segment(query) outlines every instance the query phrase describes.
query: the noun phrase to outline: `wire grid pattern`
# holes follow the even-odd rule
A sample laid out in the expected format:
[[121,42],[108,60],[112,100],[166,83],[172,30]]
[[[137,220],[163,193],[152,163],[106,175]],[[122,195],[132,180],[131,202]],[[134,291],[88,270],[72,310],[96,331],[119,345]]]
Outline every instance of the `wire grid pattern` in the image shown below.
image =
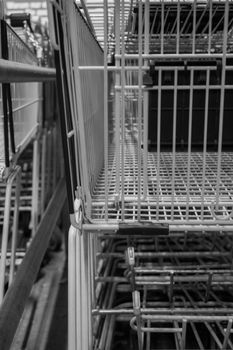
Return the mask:
[[[227,343],[227,347],[232,348],[232,339],[225,330],[230,327],[233,307],[232,298],[233,294],[232,287],[232,234],[212,234],[194,233],[187,235],[180,233],[164,237],[141,237],[131,240],[133,245],[129,247],[129,242],[125,236],[111,239],[101,236],[102,248],[97,254],[97,258],[103,268],[99,268],[96,277],[96,282],[101,284],[108,283],[108,290],[114,293],[113,304],[105,308],[105,303],[108,298],[101,298],[102,293],[98,294],[94,315],[106,315],[104,322],[109,322],[109,317],[113,317],[120,326],[129,327],[129,323],[139,338],[145,332],[144,344],[151,340],[147,348],[154,349],[155,340],[152,332],[159,333],[164,338],[168,334],[172,334],[173,340],[177,342],[176,346],[167,348],[186,349],[192,348],[199,349],[209,349],[208,341],[211,337],[217,349],[223,349]],[[133,299],[130,300],[130,292],[134,293],[135,289],[140,293],[140,306],[137,310]],[[134,248],[134,266],[127,264],[127,250]],[[132,250],[129,254],[132,260]],[[135,278],[135,285],[133,281],[133,273]],[[194,342],[196,347],[191,346]],[[111,264],[112,269],[108,270]]]
[[[93,71],[95,72],[80,72],[80,80],[83,97],[82,103],[85,120],[86,148],[88,150],[87,155],[87,161],[89,165],[89,171],[90,185],[92,188],[96,181],[99,171],[100,171],[104,153],[102,141],[104,137],[103,132],[103,110],[104,106],[103,91],[100,87],[103,85],[103,72]],[[81,17],[79,22],[77,22],[77,35],[82,34],[79,41],[77,37],[77,48],[80,53],[79,62],[80,65],[94,65],[103,64],[103,53],[97,42],[92,37],[91,33],[86,30],[86,24]],[[92,43],[86,48],[86,42]]]
[[[182,1],[166,4],[166,0],[155,3],[149,3],[150,9],[150,15],[151,19],[148,28],[150,36],[149,47],[149,53],[156,53],[171,54],[177,53],[177,48],[180,53],[219,53],[223,51],[223,28],[225,4],[218,1],[211,1],[213,2],[204,1],[194,4],[192,2]],[[138,52],[138,30],[137,15],[132,22],[132,33],[128,38],[126,46],[128,53]],[[232,44],[233,4],[229,1],[229,14],[227,44],[227,52],[232,52]],[[143,20],[142,27],[143,34],[145,30],[145,25]],[[144,47],[146,38],[143,36],[142,42]],[[179,37],[179,41],[177,46],[177,37]],[[143,7],[143,15],[145,11]],[[212,29],[209,31],[210,25]]]
[[[59,154],[58,150],[60,146],[59,142],[60,140],[56,136],[56,125],[53,130],[44,131],[45,141],[45,145],[43,145],[40,137],[40,145],[41,153],[44,146],[45,148],[43,161],[42,157],[40,153],[39,177],[39,185],[38,192],[40,206],[46,208],[52,192],[60,175],[60,171],[58,167],[58,160]],[[32,195],[33,187],[32,176],[33,166],[32,162],[33,156],[33,144],[31,143],[20,155],[18,162],[22,169],[21,183],[20,202],[19,210],[23,212],[31,212],[32,208]],[[2,225],[4,216],[4,210],[6,187],[5,183],[3,181],[0,185],[0,225]],[[14,207],[15,191],[15,184],[12,185],[12,199],[11,210],[13,211]],[[43,211],[40,207],[39,214],[43,214]],[[43,199],[44,203],[41,203]]]
[[[12,105],[14,125],[14,135],[15,139],[16,151],[19,152],[21,148],[35,133],[37,128],[41,121],[42,105],[41,107],[42,95],[42,85],[39,83],[16,83],[11,85],[11,89]],[[1,110],[0,133],[1,137],[0,150],[0,159],[4,161],[4,144],[3,119],[2,110]],[[0,101],[0,106],[2,106],[2,101]]]
[[[179,6],[186,8],[187,2],[173,2],[169,5],[164,1],[158,2],[161,29],[149,28],[155,17],[154,11],[155,3],[148,1],[130,2],[130,9],[135,27],[129,29],[127,20],[128,2],[115,2],[115,23],[112,27],[114,39],[116,43],[115,57],[115,66],[111,67],[107,65],[109,50],[109,27],[107,22],[111,17],[112,2],[105,1],[102,5],[104,20],[104,52],[98,60],[94,60],[94,52],[99,55],[96,42],[90,31],[90,27],[84,20],[78,8],[71,5],[63,6],[70,21],[64,22],[67,52],[66,61],[68,71],[73,71],[73,64],[77,68],[69,81],[69,86],[72,103],[72,120],[77,137],[77,158],[80,166],[81,182],[85,194],[82,198],[87,209],[85,215],[98,222],[104,221],[150,221],[185,224],[195,222],[194,224],[223,222],[226,215],[230,218],[224,222],[231,222],[232,206],[232,186],[231,175],[226,175],[225,166],[231,162],[226,154],[221,153],[220,148],[222,131],[219,127],[218,146],[218,154],[196,153],[191,152],[170,154],[159,150],[157,154],[148,154],[148,122],[149,92],[143,84],[143,68],[149,69],[150,59],[153,59],[153,52],[150,52],[150,35],[159,32],[161,39],[160,57],[165,59],[164,46],[168,39],[163,36],[169,33],[168,27],[169,21],[174,25],[173,32],[177,35],[175,59],[180,59],[180,45],[182,35],[191,35],[190,40],[192,51],[187,53],[187,59],[198,58],[194,41],[204,25],[204,17],[214,22],[203,29],[201,34],[207,35],[208,44],[204,56],[213,58],[222,57],[222,75],[214,88],[220,88],[219,115],[219,125],[223,125],[226,66],[226,59],[231,56],[228,51],[228,40],[233,19],[232,4],[231,0],[221,4],[217,1],[188,3],[189,12],[188,17],[192,18],[191,27],[184,28],[184,34],[180,29],[183,19],[175,16],[179,13]],[[192,129],[195,71],[200,69],[193,67],[190,74],[190,84],[181,87],[190,90],[188,105],[189,114],[188,119],[187,141],[189,149],[192,142]],[[157,130],[161,130],[161,93],[163,86],[162,77],[166,67],[158,67],[158,85]],[[211,35],[218,32],[222,42],[218,57],[211,49]],[[129,32],[136,33],[138,43],[136,53],[131,56],[128,50]],[[177,104],[179,85],[178,67],[174,67],[174,98],[173,105]],[[202,85],[203,89],[208,91],[205,96],[207,102],[209,98],[211,67],[205,68],[206,72],[206,86]],[[112,104],[114,117],[109,114],[108,106],[109,89],[114,97]],[[179,109],[173,106],[171,110],[171,119],[176,123]],[[204,121],[208,124],[209,110],[206,102],[204,109]],[[114,71],[112,86],[109,80],[109,67]],[[108,143],[113,134],[116,149]],[[199,8],[205,3],[205,16]],[[220,14],[212,18],[214,10]],[[207,146],[207,140],[203,140],[204,146]],[[173,18],[168,17],[173,10]],[[67,23],[73,24],[72,28]]]
[[[220,89],[221,100],[219,108],[220,119],[219,128],[224,118],[224,109],[226,65],[226,58],[231,50],[230,38],[233,20],[232,1],[222,3],[213,1],[207,2],[195,1],[194,3],[176,2],[167,4],[163,1],[157,3],[140,1],[134,10],[134,20],[135,44],[132,56],[130,52],[131,41],[125,34],[125,22],[122,17],[124,2],[116,8],[116,52],[115,56],[116,66],[120,67],[120,73],[116,73],[115,90],[116,116],[115,114],[116,151],[109,150],[109,165],[102,172],[92,197],[92,219],[96,220],[121,221],[156,221],[172,224],[203,224],[231,223],[232,205],[232,175],[229,171],[233,155],[221,152],[221,129],[218,136],[218,153],[208,153],[203,149],[203,153],[192,152],[192,120],[194,114],[193,109],[195,68],[191,71],[190,86],[181,86],[189,91],[189,130],[187,130],[188,152],[161,152],[161,134],[157,133],[158,142],[157,149],[157,154],[147,153],[148,139],[146,135],[148,127],[147,123],[148,109],[148,93],[143,85],[142,76],[142,70],[143,64],[148,65],[147,59],[156,58],[152,54],[157,54],[164,59],[167,53],[173,53],[176,60],[181,53],[190,55],[189,59],[198,57],[198,53],[214,57],[217,52],[223,57],[223,71]],[[158,67],[158,83],[157,130],[161,130],[162,115],[161,108],[161,92],[164,87],[162,81],[162,75],[164,68]],[[178,112],[177,108],[178,74],[175,70],[176,77],[173,85],[174,95],[173,106],[170,118],[176,124]],[[207,70],[208,81],[205,110],[205,121],[207,126],[209,116],[208,103],[210,87],[210,70]],[[166,45],[170,46],[169,27],[172,23],[176,40],[166,52]],[[134,59],[138,59],[138,71],[129,73],[127,69],[131,63],[135,64]],[[185,14],[191,21],[191,28],[188,21],[183,23],[183,14],[179,17],[180,10],[186,12],[189,7],[189,12]],[[151,45],[153,35],[157,35],[159,49],[154,49]],[[152,20],[156,19],[157,14],[161,24],[156,28],[150,28]],[[198,37],[204,35],[203,50],[198,48]],[[182,52],[182,40],[189,40],[189,45],[184,44],[186,52]],[[208,141],[203,140],[205,149]],[[132,121],[128,122],[130,113]],[[208,25],[204,25],[206,20],[206,15]],[[134,88],[138,93],[133,94]],[[127,94],[126,90],[133,91]],[[175,140],[173,136],[173,148]]]
[[[86,0],[85,3],[86,8],[87,8],[91,23],[93,27],[95,36],[102,47],[104,47],[104,1],[94,0]],[[109,53],[113,50],[115,45],[114,30],[115,3],[115,0],[108,0],[108,43]],[[135,6],[136,2],[135,0],[124,0],[125,12],[124,16],[126,24],[130,17],[132,10],[133,6]],[[77,0],[76,2],[82,10],[83,1]],[[85,11],[81,12],[85,15]]]
[[9,26],[7,26],[7,36],[8,42],[9,60],[18,62],[36,65],[39,63],[35,54],[29,47],[26,42],[25,43],[19,35],[23,30],[21,29],[19,34],[18,34]]
[[[41,84],[37,83],[11,83],[11,92],[14,126],[14,131],[16,150],[18,153],[22,145],[28,141],[32,137],[36,130],[40,121],[42,111],[41,106],[42,97]],[[7,25],[8,46],[9,54],[9,60],[33,65],[37,65],[37,60],[36,56],[29,48],[25,42]],[[2,91],[0,86],[0,109],[1,113],[0,126],[0,161],[4,162],[5,158],[4,151],[4,139],[3,122]]]
[[[134,270],[136,275],[136,283],[142,287],[146,284],[151,287],[159,275],[161,277],[160,282],[163,278],[164,284],[168,285],[171,281],[170,277],[177,275],[178,279],[177,281],[173,279],[173,282],[180,283],[190,282],[189,283],[203,282],[207,283],[209,274],[212,274],[213,280],[211,286],[220,287],[221,283],[230,285],[232,278],[232,234],[189,233],[188,235],[180,233],[167,236],[158,236],[143,238],[142,236],[132,240],[135,260]],[[126,239],[120,236],[113,244],[114,248],[105,250],[97,254],[98,258],[106,260],[113,258],[119,259],[121,268],[127,269],[126,257],[125,253],[128,246]],[[122,276],[121,272],[117,272],[112,277],[112,282],[114,282],[114,278]],[[181,276],[188,278],[182,281]],[[192,279],[188,277],[192,275]],[[222,273],[226,274],[223,277]]]
[[[136,262],[135,267],[136,283],[140,291],[144,309],[141,314],[141,319],[147,321],[143,326],[137,325],[137,329],[142,332],[151,327],[162,331],[164,327],[164,321],[168,321],[167,326],[170,330],[179,328],[182,335],[182,340],[177,348],[185,349],[194,335],[198,344],[200,348],[209,348],[205,343],[205,338],[210,333],[217,344],[217,348],[222,349],[227,342],[233,347],[228,335],[220,330],[231,326],[232,298],[231,280],[232,276],[232,251],[231,246],[232,236],[221,237],[217,235],[213,238],[197,236],[191,237],[166,238],[156,242],[150,247],[150,240],[138,244],[135,253]],[[201,322],[207,332],[203,338],[202,332],[196,332]],[[193,330],[192,336],[187,335],[185,321]],[[160,294],[160,306],[154,297],[154,291]],[[131,327],[135,325],[133,321]],[[194,334],[199,334],[199,338]],[[177,337],[179,341],[178,332]]]
[[13,112],[15,132],[15,140],[18,151],[20,146],[31,133],[35,130],[41,121],[42,105],[41,106],[42,96],[42,84],[38,83],[32,83],[26,84],[22,83],[18,83],[12,86],[12,98]]
[[[188,154],[184,152],[176,152],[174,160],[172,152],[166,152],[160,153],[159,168],[157,168],[158,160],[156,152],[148,152],[147,170],[148,184],[145,198],[141,195],[142,199],[141,212],[141,220],[151,221],[158,220],[166,222],[175,221],[186,222],[186,220],[193,220],[200,223],[204,220],[215,220],[212,213],[211,205],[217,202],[216,184],[217,182],[217,167],[218,153],[214,152],[207,152],[204,168],[203,166],[203,152],[191,152],[190,175],[188,179]],[[138,190],[138,162],[136,149],[134,143],[130,143],[125,146],[124,173],[124,183],[121,182],[122,168],[120,172],[120,193],[124,186],[125,214],[125,220],[137,220],[138,210],[137,206]],[[230,213],[232,209],[233,181],[233,171],[232,167],[233,157],[233,152],[223,152],[221,155],[221,173],[218,202],[219,204],[218,215],[226,215]],[[108,211],[108,218],[115,220],[122,220],[121,207],[117,196],[116,179],[116,156],[113,150],[109,157],[108,180],[108,198],[109,202]],[[92,213],[93,220],[101,220],[104,218],[105,180],[103,168],[93,194]],[[173,162],[175,163],[174,180],[174,185],[172,185],[173,171]],[[141,176],[141,187],[143,190],[143,176]],[[205,167],[205,175],[202,174]],[[188,203],[188,213],[186,212],[187,208]],[[142,175],[143,169],[140,170]]]
[[[144,39],[147,40],[144,36],[146,30],[144,20],[146,16],[146,7],[148,6],[150,14],[150,22],[148,27],[149,41],[148,45],[150,53],[165,54],[169,54],[182,53],[221,53],[223,49],[223,28],[225,3],[217,0],[209,1],[204,0],[195,2],[183,0],[177,1],[148,1],[142,1],[143,10],[142,35],[143,48],[144,46]],[[138,50],[138,3],[134,0],[124,0],[125,37],[127,53],[136,53]],[[86,5],[96,36],[103,47],[104,45],[104,1],[99,1],[87,0]],[[113,52],[116,44],[116,38],[114,28],[114,17],[116,13],[113,0],[108,0],[108,44],[109,52]],[[229,2],[229,16],[227,46],[227,51],[232,53],[232,45],[233,39],[232,35],[233,13],[233,5],[231,0]],[[78,4],[83,1],[77,1]]]

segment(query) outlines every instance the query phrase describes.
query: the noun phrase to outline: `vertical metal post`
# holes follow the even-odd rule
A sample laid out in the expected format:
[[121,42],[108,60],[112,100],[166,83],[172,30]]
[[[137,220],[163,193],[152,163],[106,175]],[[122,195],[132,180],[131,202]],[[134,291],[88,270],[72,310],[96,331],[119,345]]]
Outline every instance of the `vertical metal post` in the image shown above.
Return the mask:
[[72,225],[69,230],[68,243],[68,252],[69,250],[68,259],[68,350],[81,350],[80,346],[78,347],[77,339],[80,341],[80,334],[78,334],[79,338],[76,338],[76,330],[81,326],[76,323],[76,312],[81,310],[77,310],[76,301],[76,293],[77,295],[76,286],[77,273],[76,270],[76,237],[77,233],[75,228]]
[[[115,117],[116,121],[115,128],[115,132],[116,154],[116,192],[117,196],[119,196],[120,190],[120,151],[121,153],[120,144],[120,92],[117,90],[115,90]],[[115,41],[116,39],[115,49],[116,55],[120,55],[120,5],[121,1],[117,0],[116,2],[115,0]],[[116,86],[120,86],[121,80],[121,76],[120,69],[118,72],[118,69],[115,73],[115,84]],[[115,58],[117,68],[120,68],[121,63],[120,58]]]
[[161,0],[161,35],[160,33],[161,37],[161,55],[165,54],[164,53],[164,0]]
[[178,0],[177,5],[177,24],[176,33],[177,31],[176,36],[176,54],[179,54],[180,38],[180,0]]
[[186,338],[187,322],[188,321],[184,319],[182,322],[182,333],[181,348],[183,350],[185,350]]
[[[143,97],[143,193],[144,201],[147,195],[148,181],[148,175],[147,171],[148,163],[148,134],[149,102],[149,91],[144,90]],[[145,0],[145,14],[144,18],[145,22],[144,31],[144,52],[145,54],[149,54],[149,35],[150,17],[149,19],[150,11],[150,5],[149,0]],[[145,60],[145,66],[148,67],[148,60]]]
[[174,220],[174,210],[175,190],[175,178],[176,158],[176,134],[177,114],[177,95],[178,75],[178,69],[176,68],[174,72],[174,88],[173,107],[173,128],[172,147],[172,184],[171,188],[172,192],[171,215],[171,220]]
[[9,276],[9,286],[10,286],[13,280],[15,271],[15,261],[17,245],[18,224],[19,213],[20,201],[21,178],[21,168],[17,166],[16,170],[17,174],[16,173],[15,184],[15,190],[14,211],[13,221],[12,232],[11,253],[10,269]]
[[160,195],[160,153],[161,129],[161,98],[162,92],[161,88],[162,84],[162,69],[163,68],[159,67],[158,74],[158,93],[157,122],[157,165],[156,182],[157,202],[156,216],[156,220],[159,220],[159,213]]
[[52,189],[52,164],[53,160],[52,153],[52,146],[53,144],[52,135],[53,137],[52,132],[51,127],[50,127],[47,133],[47,154],[46,161],[47,159],[47,164],[46,171],[47,175],[46,188],[46,192],[48,196],[51,193]]
[[222,141],[224,112],[225,90],[226,67],[227,42],[228,34],[229,9],[229,0],[226,0],[225,3],[224,25],[223,36],[223,53],[222,62],[221,81],[220,102],[219,123],[218,147],[218,152],[217,173],[216,198],[217,209],[218,208],[220,191],[221,171],[221,163]]
[[138,344],[138,349],[141,350],[143,349],[143,334],[141,329],[142,327],[141,313],[140,298],[140,294],[138,291],[134,291],[132,294],[133,300],[134,313],[136,317],[137,326]]
[[211,52],[211,46],[212,30],[212,0],[209,0],[209,17],[208,32],[208,54],[212,53]]
[[202,184],[201,204],[201,220],[203,220],[204,216],[204,205],[205,193],[206,167],[206,161],[207,143],[207,139],[208,123],[208,119],[209,99],[210,79],[210,71],[211,70],[207,69],[206,82],[206,86],[205,103],[205,107],[204,126],[204,130],[203,149],[203,165]]
[[137,220],[140,221],[141,211],[141,177],[142,161],[141,156],[142,134],[142,66],[143,62],[142,53],[142,20],[142,2],[143,1],[139,0],[139,12],[138,17],[139,15],[138,24],[138,47],[139,57],[138,62],[139,66],[138,75],[138,83],[139,87],[138,94],[138,156],[138,195],[137,214]]
[[[10,213],[11,209],[12,187],[15,180],[20,173],[20,169],[18,166],[13,173],[9,177],[7,181],[6,187],[5,198],[4,217],[2,235],[1,249],[0,270],[0,304],[2,303],[4,295],[5,289],[5,278],[6,262],[8,246],[8,240],[10,228]],[[17,198],[17,204],[15,208],[13,228],[13,247],[15,250],[16,240],[16,236],[17,232],[16,228],[18,217],[18,212],[19,206],[18,208],[19,196]],[[17,197],[20,193],[16,193]],[[13,268],[11,273],[13,275]]]
[[45,209],[45,201],[46,195],[45,191],[46,179],[47,174],[46,173],[46,159],[47,151],[46,153],[47,143],[46,134],[47,134],[46,130],[43,131],[42,140],[42,146],[41,165],[41,206],[40,211],[42,215]]
[[108,218],[108,72],[107,68],[108,62],[108,5],[107,0],[104,0],[104,154],[105,182],[105,219],[107,222]]
[[87,269],[88,261],[87,259],[88,257],[86,253],[86,243],[87,245],[86,239],[87,241],[86,233],[82,232],[81,231],[79,235],[80,239],[80,265],[81,281],[80,279],[81,285],[80,284],[81,292],[81,306],[82,312],[81,310],[82,319],[81,317],[82,341],[82,350],[86,350],[90,349],[89,344],[89,323],[88,302],[88,282]]
[[195,54],[195,48],[196,32],[196,12],[197,4],[197,0],[194,0],[193,7],[193,29],[192,38],[193,36],[192,45],[192,54]]
[[124,192],[125,190],[124,186],[125,178],[125,148],[126,146],[125,141],[126,137],[125,132],[125,10],[124,6],[125,4],[125,0],[121,0],[121,219],[124,220],[125,202],[125,196]]
[[194,73],[194,69],[191,69],[190,87],[189,106],[189,117],[188,136],[188,152],[187,157],[188,155],[187,166],[187,190],[186,209],[186,220],[188,220],[189,214],[190,191],[190,187],[191,165],[191,158],[192,138],[192,128],[193,108],[193,93]]
[[76,317],[76,350],[86,350],[84,347],[84,341],[85,341],[84,337],[86,330],[83,330],[84,324],[85,322],[83,314],[84,309],[83,306],[83,299],[82,282],[83,284],[82,277],[82,271],[83,267],[82,260],[81,237],[81,233],[78,229],[77,233],[76,242],[76,274],[75,278],[76,286],[76,311],[75,309]]
[[52,141],[52,170],[51,168],[52,176],[52,190],[54,194],[54,192],[56,187],[57,175],[57,163],[58,159],[57,138],[57,134],[56,129],[54,124],[51,131]]
[[32,230],[32,237],[34,237],[36,233],[36,229],[38,224],[38,219],[39,211],[38,213],[39,205],[39,164],[40,160],[39,149],[39,140],[37,135],[33,143],[33,164],[32,185],[32,208],[31,212]]

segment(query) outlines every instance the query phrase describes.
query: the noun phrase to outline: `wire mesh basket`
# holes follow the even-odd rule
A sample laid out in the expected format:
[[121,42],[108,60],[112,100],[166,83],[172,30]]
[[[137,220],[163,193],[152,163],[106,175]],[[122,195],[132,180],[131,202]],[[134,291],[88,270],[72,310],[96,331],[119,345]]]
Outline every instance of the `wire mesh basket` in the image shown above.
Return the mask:
[[[96,292],[95,307],[93,311],[94,319],[93,318],[96,349],[100,345],[108,347],[109,342],[114,350],[118,346],[124,347],[124,338],[117,338],[116,334],[122,331],[122,325],[127,329],[129,323],[133,331],[129,337],[127,346],[142,349],[214,349],[231,348],[232,344],[231,328],[232,308],[232,234],[210,234],[190,233],[186,235],[179,233],[170,237],[154,236],[126,238],[122,236],[117,238],[112,235],[104,235],[100,236],[96,257],[97,262],[95,272]],[[113,330],[105,330],[111,322]]]
[[[96,4],[82,2],[82,8],[75,3],[59,0],[49,3],[50,30],[56,54],[56,66],[60,82],[60,107],[71,224],[69,239],[69,349],[97,349],[136,348],[141,349],[232,349],[232,343],[232,159],[232,95],[233,86],[232,45],[233,1],[221,1],[162,1],[108,1],[98,2],[100,17],[96,18]],[[96,41],[95,30],[101,44]]]
[[[114,4],[106,2],[104,6],[103,49],[98,45],[89,26],[83,19],[78,7],[67,6],[61,1],[57,8],[54,45],[59,48],[62,42],[66,48],[61,58],[67,72],[66,82],[70,100],[67,102],[72,113],[72,119],[66,127],[75,133],[74,155],[70,157],[72,163],[79,159],[79,164],[73,175],[74,188],[70,190],[74,199],[76,186],[82,193],[77,196],[83,200],[87,221],[99,224],[145,221],[169,224],[170,228],[175,230],[182,226],[194,230],[221,225],[227,229],[232,220],[232,191],[231,156],[232,140],[230,133],[232,104],[231,97],[233,84],[231,59],[233,8],[232,1],[158,2],[124,2]],[[65,12],[75,30],[71,30],[66,20],[61,27],[62,19],[58,17]],[[74,61],[75,75],[69,75]],[[111,24],[113,7],[114,11],[114,25]],[[157,43],[158,48],[153,45],[153,40]]]
[[[25,147],[32,139],[38,130],[39,124],[41,124],[42,102],[42,85],[39,83],[11,83],[2,83],[0,90],[1,97],[0,102],[0,107],[2,111],[2,116],[0,126],[1,140],[0,155],[1,167],[2,171],[1,176],[6,178],[10,165],[10,163],[15,161],[16,153],[19,155]],[[37,65],[37,60],[36,56],[18,36],[7,23],[3,20],[1,22],[1,52],[2,58],[16,62],[25,63],[32,65]]]

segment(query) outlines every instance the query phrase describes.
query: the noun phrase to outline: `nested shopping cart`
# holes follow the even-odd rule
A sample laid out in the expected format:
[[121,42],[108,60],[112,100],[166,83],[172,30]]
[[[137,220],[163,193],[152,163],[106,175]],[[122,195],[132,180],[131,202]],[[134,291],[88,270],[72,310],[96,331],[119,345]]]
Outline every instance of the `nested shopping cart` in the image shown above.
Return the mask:
[[130,348],[135,349],[232,349],[233,293],[232,287],[233,167],[232,139],[233,83],[233,2],[212,0],[176,1],[122,0],[86,1],[75,1],[49,0],[50,33],[55,51],[57,73],[60,80],[58,85],[67,188],[71,221],[69,236],[69,350]]
[[[7,289],[13,280],[16,266],[21,258],[21,252],[17,252],[18,221],[20,205],[21,169],[16,163],[16,161],[27,145],[37,133],[40,120],[40,107],[42,99],[41,92],[41,86],[37,83],[26,84],[18,83],[10,84],[10,70],[8,73],[8,79],[4,80],[4,73],[2,76],[0,91],[1,98],[0,103],[2,116],[0,124],[0,165],[1,169],[0,182],[1,204],[1,248],[0,281],[0,303],[2,303],[3,297]],[[35,55],[10,27],[3,18],[1,21],[1,58],[5,60],[6,65],[8,60],[16,62],[27,63],[33,65],[37,65],[37,59]]]
[[[6,292],[13,281],[17,268],[25,254],[25,248],[18,250],[19,226],[19,212],[27,210],[32,212],[31,224],[32,232],[34,235],[38,221],[39,212],[38,214],[40,170],[39,135],[42,129],[42,81],[46,79],[40,76],[47,73],[48,80],[52,78],[50,69],[44,73],[43,69],[38,67],[38,60],[34,52],[29,47],[3,18],[0,19],[0,49],[1,57],[0,68],[1,72],[0,97],[1,118],[0,125],[0,223],[1,245],[0,268],[0,303],[1,305]],[[23,169],[23,177],[22,170],[25,164],[25,152],[29,144],[33,144],[32,149],[33,158],[32,172],[28,171],[29,169]],[[47,152],[47,159],[51,159],[51,152]],[[41,198],[46,191],[41,188]],[[55,153],[60,154],[57,148]],[[51,178],[51,190],[53,180]],[[45,208],[41,208],[41,214]],[[50,102],[52,107],[52,99]],[[49,175],[47,173],[44,178]],[[31,187],[29,183],[31,180]]]

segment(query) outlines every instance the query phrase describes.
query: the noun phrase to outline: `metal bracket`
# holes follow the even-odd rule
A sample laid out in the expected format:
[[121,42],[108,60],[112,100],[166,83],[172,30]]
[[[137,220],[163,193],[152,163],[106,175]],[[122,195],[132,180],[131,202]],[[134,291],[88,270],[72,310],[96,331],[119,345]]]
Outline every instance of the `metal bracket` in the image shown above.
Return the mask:
[[83,213],[83,208],[82,201],[75,198],[74,207],[75,212],[71,214],[70,215],[70,221],[72,226],[79,230],[80,233],[82,233],[82,229]]

